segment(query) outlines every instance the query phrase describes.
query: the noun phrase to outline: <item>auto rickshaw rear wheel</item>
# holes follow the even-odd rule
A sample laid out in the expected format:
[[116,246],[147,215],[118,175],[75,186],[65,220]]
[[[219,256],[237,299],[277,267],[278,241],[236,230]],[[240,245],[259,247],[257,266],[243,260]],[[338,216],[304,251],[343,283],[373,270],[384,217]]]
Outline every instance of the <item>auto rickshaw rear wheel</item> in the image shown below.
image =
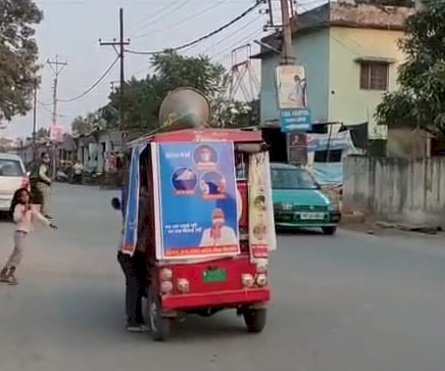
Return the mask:
[[267,313],[267,308],[251,308],[246,310],[243,314],[244,319],[248,332],[253,333],[261,333],[266,325]]
[[172,320],[171,318],[163,317],[162,314],[162,307],[160,298],[158,294],[149,289],[148,298],[148,315],[150,323],[151,332],[153,340],[158,341],[166,341],[170,336]]

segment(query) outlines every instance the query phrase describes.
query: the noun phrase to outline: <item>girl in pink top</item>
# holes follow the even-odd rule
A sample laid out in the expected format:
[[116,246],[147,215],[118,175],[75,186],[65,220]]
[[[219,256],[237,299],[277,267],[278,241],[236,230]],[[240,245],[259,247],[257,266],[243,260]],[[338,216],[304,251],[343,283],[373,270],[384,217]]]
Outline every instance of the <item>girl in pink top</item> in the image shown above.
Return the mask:
[[52,223],[39,212],[32,209],[30,201],[30,194],[26,188],[21,188],[14,195],[10,211],[13,217],[15,223],[14,242],[14,248],[7,262],[0,273],[0,282],[7,283],[11,285],[14,285],[18,283],[15,274],[17,268],[21,262],[23,256],[26,240],[29,233],[33,231],[33,224],[38,221],[52,228],[57,228]]

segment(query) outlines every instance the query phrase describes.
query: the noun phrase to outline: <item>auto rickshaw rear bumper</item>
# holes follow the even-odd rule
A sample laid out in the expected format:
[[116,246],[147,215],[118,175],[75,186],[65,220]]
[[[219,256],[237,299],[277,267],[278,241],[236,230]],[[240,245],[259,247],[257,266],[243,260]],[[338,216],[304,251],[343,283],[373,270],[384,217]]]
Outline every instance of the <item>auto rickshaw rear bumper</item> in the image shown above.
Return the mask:
[[185,311],[203,308],[236,308],[242,306],[262,306],[270,300],[271,296],[270,290],[267,288],[258,288],[235,290],[222,291],[205,293],[195,293],[172,295],[166,295],[162,297],[162,306],[165,311]]

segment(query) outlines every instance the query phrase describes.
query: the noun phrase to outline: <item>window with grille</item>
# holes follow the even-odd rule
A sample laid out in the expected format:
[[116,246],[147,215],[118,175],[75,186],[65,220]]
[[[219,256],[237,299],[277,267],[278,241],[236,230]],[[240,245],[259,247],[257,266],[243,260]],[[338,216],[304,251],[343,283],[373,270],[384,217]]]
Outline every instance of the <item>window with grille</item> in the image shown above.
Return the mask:
[[360,88],[364,90],[379,90],[383,91],[388,89],[389,67],[389,63],[379,62],[362,62],[360,65]]

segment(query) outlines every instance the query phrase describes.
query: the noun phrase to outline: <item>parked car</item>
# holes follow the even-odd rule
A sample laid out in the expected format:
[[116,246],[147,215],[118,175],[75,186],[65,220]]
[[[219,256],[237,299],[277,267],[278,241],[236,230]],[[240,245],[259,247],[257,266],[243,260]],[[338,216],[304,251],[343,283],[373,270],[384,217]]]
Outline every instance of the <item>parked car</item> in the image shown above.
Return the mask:
[[322,190],[308,170],[289,164],[271,163],[271,169],[275,222],[277,228],[292,228],[320,227],[326,235],[334,235],[341,217],[341,215],[338,204],[321,191]]
[[29,188],[29,179],[23,162],[19,156],[4,153],[0,153],[0,212],[10,211],[9,210],[14,193],[20,188],[24,187]]

